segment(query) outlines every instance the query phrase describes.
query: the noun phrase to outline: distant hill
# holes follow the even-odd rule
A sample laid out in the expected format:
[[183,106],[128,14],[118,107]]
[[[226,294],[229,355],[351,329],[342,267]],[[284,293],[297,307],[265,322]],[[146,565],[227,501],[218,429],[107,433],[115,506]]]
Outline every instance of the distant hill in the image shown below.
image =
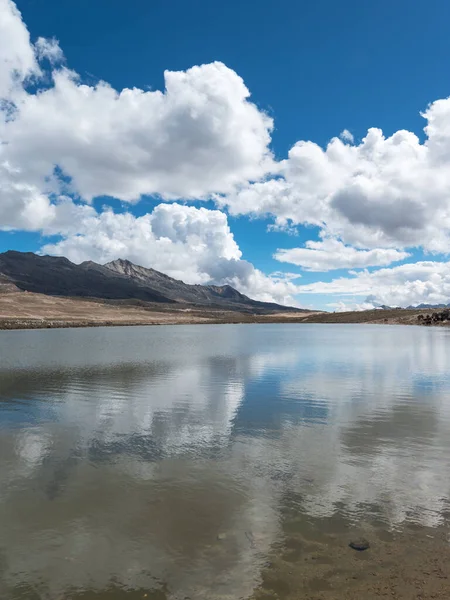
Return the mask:
[[299,311],[297,309],[276,304],[256,301],[242,294],[229,285],[220,286],[208,285],[190,285],[170,277],[158,271],[142,267],[121,259],[102,265],[89,261],[76,265],[64,257],[40,256],[33,253],[21,253],[14,250],[0,254],[0,280],[3,286],[7,284],[15,286],[21,290],[56,296],[130,300],[134,299],[154,303],[187,304],[212,308],[255,312],[286,311]]
[[405,308],[401,307],[395,307],[391,306],[383,305],[378,306],[377,308],[385,310],[389,310],[400,309],[404,310],[435,309],[439,309],[450,308],[450,304],[429,304],[424,303],[416,305],[410,305]]
[[423,303],[418,305],[410,305],[406,307],[398,307],[385,305],[381,305],[376,307],[377,309],[390,310],[408,310],[431,309],[439,309],[450,308],[450,304],[427,304]]
[[409,309],[439,309],[450,308],[450,304],[420,304],[416,306],[411,306],[413,305],[406,307]]

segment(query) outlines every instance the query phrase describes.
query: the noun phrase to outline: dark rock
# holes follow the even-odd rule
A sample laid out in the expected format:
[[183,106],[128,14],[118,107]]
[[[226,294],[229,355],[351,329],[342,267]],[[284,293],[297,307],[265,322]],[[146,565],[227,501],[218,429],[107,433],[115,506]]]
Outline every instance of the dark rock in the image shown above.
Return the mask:
[[354,540],[353,540],[349,543],[349,547],[357,551],[363,551],[369,548],[370,544],[368,540],[364,538],[358,538]]
[[424,325],[430,325],[441,322],[448,322],[450,319],[450,309],[447,308],[439,312],[433,312],[432,314],[418,315],[417,319]]

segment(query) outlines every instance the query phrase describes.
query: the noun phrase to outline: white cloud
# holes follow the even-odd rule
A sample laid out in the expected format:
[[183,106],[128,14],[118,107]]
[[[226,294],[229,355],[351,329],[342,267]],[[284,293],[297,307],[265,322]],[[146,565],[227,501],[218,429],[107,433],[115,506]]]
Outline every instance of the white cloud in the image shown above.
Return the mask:
[[450,98],[432,103],[423,115],[429,124],[425,129],[428,139],[422,144],[415,134],[407,131],[398,131],[386,139],[380,129],[371,128],[359,145],[346,144],[338,138],[333,138],[325,150],[313,142],[300,141],[290,150],[288,159],[280,163],[279,178],[247,185],[238,193],[218,200],[220,204],[228,206],[232,214],[271,215],[279,227],[304,224],[319,226],[325,235],[341,238],[344,243],[364,248],[396,247],[401,248],[421,246],[432,252],[450,252]]
[[[375,305],[370,302],[348,302],[338,301],[340,302],[328,303],[326,306],[327,310],[334,312],[338,312],[359,311],[371,310],[375,308],[381,308],[381,306]],[[380,319],[382,316],[380,313]]]
[[39,74],[39,70],[32,47],[30,43],[30,37],[27,29],[22,20],[21,14],[14,3],[10,0],[0,0],[0,99],[9,99],[16,86],[21,83],[29,76],[35,74]]
[[90,206],[75,205],[67,200],[57,206],[54,218],[47,232],[63,234],[63,239],[57,243],[45,245],[40,251],[49,254],[62,255],[77,263],[88,260],[104,263],[120,257],[140,265],[154,268],[183,281],[194,284],[229,284],[253,298],[265,301],[272,301],[292,305],[297,303],[293,298],[298,288],[289,278],[284,278],[277,274],[273,277],[267,276],[247,261],[241,259],[241,252],[230,230],[226,216],[222,211],[184,206],[176,203],[157,205],[153,211],[138,218],[129,213],[118,214],[108,210],[98,213]]
[[37,56],[40,60],[47,59],[53,65],[60,63],[64,60],[64,55],[59,45],[59,41],[54,38],[50,39],[41,37],[39,37],[35,44],[35,49]]
[[97,196],[108,195],[127,201],[136,201],[144,194],[157,194],[166,199],[187,198],[205,198],[214,193],[230,193],[236,186],[263,175],[273,163],[268,149],[272,120],[248,101],[249,92],[238,75],[221,63],[193,67],[185,72],[165,72],[165,91],[145,91],[136,88],[117,91],[104,81],[92,86],[82,85],[75,73],[63,68],[53,73],[53,86],[36,94],[23,94],[17,102],[14,118],[3,124],[1,135],[7,146],[8,160],[22,169],[24,175],[34,183],[42,185],[57,164],[71,180],[73,189],[88,201]]
[[[110,196],[127,201],[138,201],[142,195],[158,195],[166,200],[209,197],[216,193],[228,193],[250,180],[257,180],[275,166],[269,147],[273,120],[249,101],[250,92],[237,74],[220,62],[192,67],[185,72],[164,72],[165,91],[145,91],[139,88],[116,90],[102,80],[95,86],[84,85],[76,73],[66,68],[54,68],[65,58],[57,40],[39,37],[33,46],[28,31],[15,4],[9,0],[0,0],[0,154],[0,165],[14,176],[4,184],[8,188],[20,186],[27,188],[26,197],[11,203],[11,194],[0,194],[1,228],[22,227],[23,206],[31,203],[31,196],[38,196],[37,206],[45,205],[41,196],[69,191],[88,201],[97,196]],[[48,59],[53,70],[41,81],[46,84],[36,92],[28,91],[23,84],[31,76],[43,76],[37,60]],[[46,219],[38,218],[37,227]]]
[[72,232],[65,218],[61,228],[59,219],[55,224],[55,229],[66,230],[67,234],[62,241],[44,246],[42,252],[52,254],[62,254],[77,263],[88,260],[104,263],[119,257],[130,260],[143,266],[155,268],[190,283],[204,283],[211,279],[207,271],[210,261],[240,261],[241,253],[228,227],[226,215],[218,211],[211,211],[204,208],[196,208],[175,204],[159,204],[152,212],[138,218],[129,213],[118,214],[108,209],[98,214],[92,209],[83,216],[78,214],[76,225]]
[[1,162],[2,148],[0,144],[0,229],[8,229],[13,228],[27,230],[35,230],[44,227],[55,218],[55,208],[51,203],[47,195],[41,192],[38,187],[23,180],[21,170],[14,167],[6,161]]
[[278,249],[274,256],[276,260],[297,265],[309,271],[329,271],[335,269],[361,268],[371,266],[382,266],[406,259],[410,254],[393,249],[385,249],[381,248],[370,250],[361,250],[345,245],[340,241],[332,238],[326,238],[320,241],[307,241],[304,248]]
[[[276,163],[270,151],[272,120],[249,100],[250,94],[241,77],[220,62],[193,67],[183,72],[165,72],[165,91],[115,90],[107,82],[84,86],[77,74],[66,68],[54,68],[64,58],[57,41],[39,38],[34,45],[13,1],[0,0],[0,229],[14,228],[62,234],[62,240],[46,249],[80,259],[108,260],[119,255],[193,282],[227,282],[253,297],[290,303],[298,291],[376,296],[388,305],[447,299],[446,263],[426,262],[414,264],[405,280],[406,265],[305,287],[297,285],[286,276],[267,276],[243,259],[221,211],[183,213],[178,205],[136,218],[129,214],[97,213],[92,207],[61,196],[78,194],[81,202],[104,195],[135,202],[144,194],[158,195],[165,200],[215,198],[219,206],[227,206],[231,214],[274,217],[272,228],[295,232],[298,224],[318,226],[323,240],[307,242],[304,248],[278,250],[276,257],[311,270],[381,266],[407,257],[404,249],[419,246],[430,252],[450,252],[450,99],[435,101],[424,111],[426,140],[422,143],[412,132],[399,131],[386,138],[380,130],[372,127],[358,145],[346,129],[324,149],[311,141],[300,141],[291,148],[287,159]],[[36,94],[27,90],[27,80],[43,76],[37,60],[47,58],[53,74]]]
[[345,129],[341,132],[340,137],[344,142],[348,142],[352,144],[354,143],[354,137],[352,133],[349,130]]
[[[393,306],[405,306],[423,303],[437,304],[450,302],[450,262],[421,261],[416,263],[406,264],[390,268],[385,268],[372,272],[366,270],[349,277],[341,277],[328,282],[318,282],[298,286],[298,293],[332,294],[347,297],[357,296],[367,299],[363,307],[368,308],[383,304]],[[355,306],[345,301],[345,305],[351,307]]]

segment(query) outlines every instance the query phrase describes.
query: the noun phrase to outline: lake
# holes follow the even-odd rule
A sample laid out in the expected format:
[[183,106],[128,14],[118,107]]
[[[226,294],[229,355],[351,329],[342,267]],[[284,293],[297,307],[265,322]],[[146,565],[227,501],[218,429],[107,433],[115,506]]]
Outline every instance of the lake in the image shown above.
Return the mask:
[[[273,325],[206,325],[45,330],[0,332],[0,598],[15,600],[138,600],[329,598],[401,598],[450,597],[449,569],[450,431],[450,329],[372,325]],[[371,546],[360,553],[349,547],[349,541],[362,536]]]

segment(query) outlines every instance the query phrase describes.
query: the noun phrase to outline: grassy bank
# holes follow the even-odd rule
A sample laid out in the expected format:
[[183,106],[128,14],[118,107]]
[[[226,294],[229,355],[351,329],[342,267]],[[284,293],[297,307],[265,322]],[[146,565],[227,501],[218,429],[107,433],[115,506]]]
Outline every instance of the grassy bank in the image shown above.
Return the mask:
[[432,320],[433,311],[413,309],[395,309],[343,312],[337,313],[313,312],[285,312],[257,314],[185,305],[180,306],[155,304],[131,301],[115,301],[57,297],[25,292],[0,293],[0,330],[82,327],[153,325],[174,324],[192,324],[261,323],[347,323],[427,325],[446,325],[448,321]]

